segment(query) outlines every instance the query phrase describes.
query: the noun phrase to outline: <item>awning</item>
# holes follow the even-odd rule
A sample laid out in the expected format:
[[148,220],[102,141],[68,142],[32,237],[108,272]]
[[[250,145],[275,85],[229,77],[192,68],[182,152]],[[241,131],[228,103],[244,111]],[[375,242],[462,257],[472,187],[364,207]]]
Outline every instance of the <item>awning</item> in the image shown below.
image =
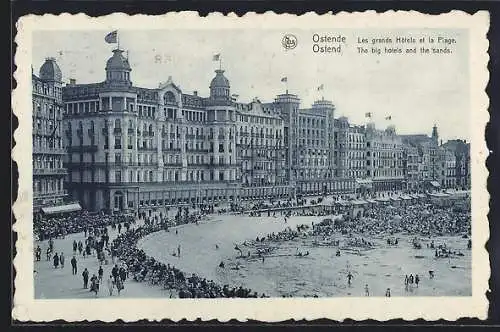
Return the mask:
[[363,184],[370,185],[374,182],[370,179],[357,179],[354,181],[358,184]]
[[367,201],[361,200],[353,200],[350,202],[354,205],[362,205],[367,204]]
[[81,208],[80,204],[76,203],[75,203],[70,204],[57,206],[45,207],[42,208],[42,212],[46,214],[47,214],[67,213],[81,210]]
[[375,199],[380,202],[388,202],[389,200],[389,198],[382,197]]
[[445,197],[449,197],[449,195],[444,193],[431,193],[433,194],[428,194],[432,197],[439,197],[441,198]]
[[400,198],[398,197],[391,197],[389,198],[393,201],[400,201]]
[[370,203],[374,204],[378,202],[374,201],[376,200],[370,199],[365,200],[369,203]]
[[426,196],[427,195],[421,194],[417,194],[419,198],[425,198]]
[[440,182],[434,181],[432,181],[430,182],[432,186],[436,187],[440,187],[442,186],[438,183]]
[[411,200],[412,198],[406,195],[404,195],[400,197],[402,198],[400,199],[407,200]]

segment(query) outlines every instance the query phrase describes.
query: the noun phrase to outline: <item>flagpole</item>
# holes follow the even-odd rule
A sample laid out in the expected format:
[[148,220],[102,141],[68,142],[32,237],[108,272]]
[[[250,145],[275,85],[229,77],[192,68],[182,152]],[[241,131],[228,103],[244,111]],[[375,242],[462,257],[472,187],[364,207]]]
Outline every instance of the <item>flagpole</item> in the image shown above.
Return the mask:
[[117,47],[118,51],[120,48],[119,39],[119,35],[117,30]]

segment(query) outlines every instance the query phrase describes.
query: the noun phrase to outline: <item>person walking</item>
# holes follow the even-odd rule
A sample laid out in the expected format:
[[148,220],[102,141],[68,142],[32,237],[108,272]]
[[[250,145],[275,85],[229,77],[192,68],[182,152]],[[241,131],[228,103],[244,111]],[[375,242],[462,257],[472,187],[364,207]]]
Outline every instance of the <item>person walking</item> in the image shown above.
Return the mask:
[[89,274],[88,270],[86,269],[88,268],[85,268],[82,274],[83,280],[83,288],[86,289],[88,288]]
[[126,276],[127,274],[125,268],[122,266],[120,266],[119,271],[119,275],[122,282],[124,283],[125,279],[126,281]]
[[76,254],[78,247],[78,245],[75,239],[73,242],[73,254]]
[[415,282],[417,289],[419,284],[420,279],[418,275],[415,275]]
[[51,251],[50,247],[47,247],[46,254],[46,260],[49,261],[51,260],[51,255],[52,251]]
[[36,256],[36,261],[40,261],[41,259],[41,249],[39,245],[38,245],[35,252]]
[[94,273],[91,279],[91,287],[90,291],[94,292],[95,294],[95,296],[96,298],[99,291],[99,279]]
[[72,268],[72,274],[75,275],[77,274],[77,261],[75,255],[73,255],[73,256],[70,262],[71,262]]
[[123,291],[124,286],[123,283],[120,278],[118,278],[116,284],[116,286],[117,290],[119,296],[122,289]]
[[59,257],[57,253],[56,253],[53,258],[53,262],[54,268],[56,268],[57,269],[59,265]]
[[119,270],[117,265],[115,263],[115,265],[112,269],[112,275],[116,285],[117,281],[117,280],[119,276]]
[[112,276],[113,275],[109,275],[109,278],[107,280],[107,285],[110,297],[111,296],[113,295],[114,283]]
[[65,259],[64,254],[65,253],[61,253],[59,257],[60,264],[62,269],[64,268]]
[[385,295],[387,297],[391,297],[391,293],[390,288],[387,288]]
[[364,287],[365,291],[365,296],[369,296],[369,291],[368,284],[365,284],[365,289]]
[[102,281],[103,277],[103,270],[102,265],[99,267],[98,274],[99,281]]
[[349,272],[347,276],[348,282],[348,286],[351,286],[351,284],[353,276],[351,272]]
[[82,255],[83,247],[83,243],[80,241],[82,240],[78,241],[78,250],[80,255]]

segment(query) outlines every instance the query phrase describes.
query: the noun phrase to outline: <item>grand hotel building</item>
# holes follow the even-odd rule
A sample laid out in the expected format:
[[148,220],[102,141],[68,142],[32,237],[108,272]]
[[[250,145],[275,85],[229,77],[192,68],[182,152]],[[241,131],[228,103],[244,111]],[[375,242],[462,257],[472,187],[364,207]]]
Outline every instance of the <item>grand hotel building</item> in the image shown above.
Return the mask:
[[63,159],[66,154],[63,144],[62,133],[63,112],[62,89],[62,73],[54,58],[47,58],[41,67],[38,76],[32,71],[32,142],[33,149],[32,153],[33,167],[33,207],[35,212],[45,207],[62,204],[67,195],[64,186],[64,178],[67,170],[63,167]]
[[300,98],[287,92],[277,96],[273,102],[263,103],[256,99],[249,103],[236,102],[230,91],[230,83],[221,69],[216,71],[210,86],[210,97],[199,96],[197,92],[185,93],[170,78],[155,89],[137,87],[132,84],[130,65],[122,50],[116,48],[106,64],[106,80],[100,83],[78,84],[73,80],[63,88],[64,112],[64,139],[68,151],[66,163],[68,170],[67,187],[72,196],[80,201],[83,207],[90,210],[160,210],[171,205],[218,202],[230,202],[260,198],[286,198],[295,194],[349,193],[354,191],[354,179],[334,176],[334,106],[330,101],[320,100],[309,109],[300,109]]

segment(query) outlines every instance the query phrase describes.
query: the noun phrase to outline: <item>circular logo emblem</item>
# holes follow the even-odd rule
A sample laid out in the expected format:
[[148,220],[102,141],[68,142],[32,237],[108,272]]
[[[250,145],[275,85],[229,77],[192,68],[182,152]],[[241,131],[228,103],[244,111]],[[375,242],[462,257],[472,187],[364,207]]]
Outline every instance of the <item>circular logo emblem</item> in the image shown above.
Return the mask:
[[296,36],[292,34],[286,34],[283,38],[282,40],[282,44],[283,48],[287,50],[294,49],[297,45],[298,41]]

